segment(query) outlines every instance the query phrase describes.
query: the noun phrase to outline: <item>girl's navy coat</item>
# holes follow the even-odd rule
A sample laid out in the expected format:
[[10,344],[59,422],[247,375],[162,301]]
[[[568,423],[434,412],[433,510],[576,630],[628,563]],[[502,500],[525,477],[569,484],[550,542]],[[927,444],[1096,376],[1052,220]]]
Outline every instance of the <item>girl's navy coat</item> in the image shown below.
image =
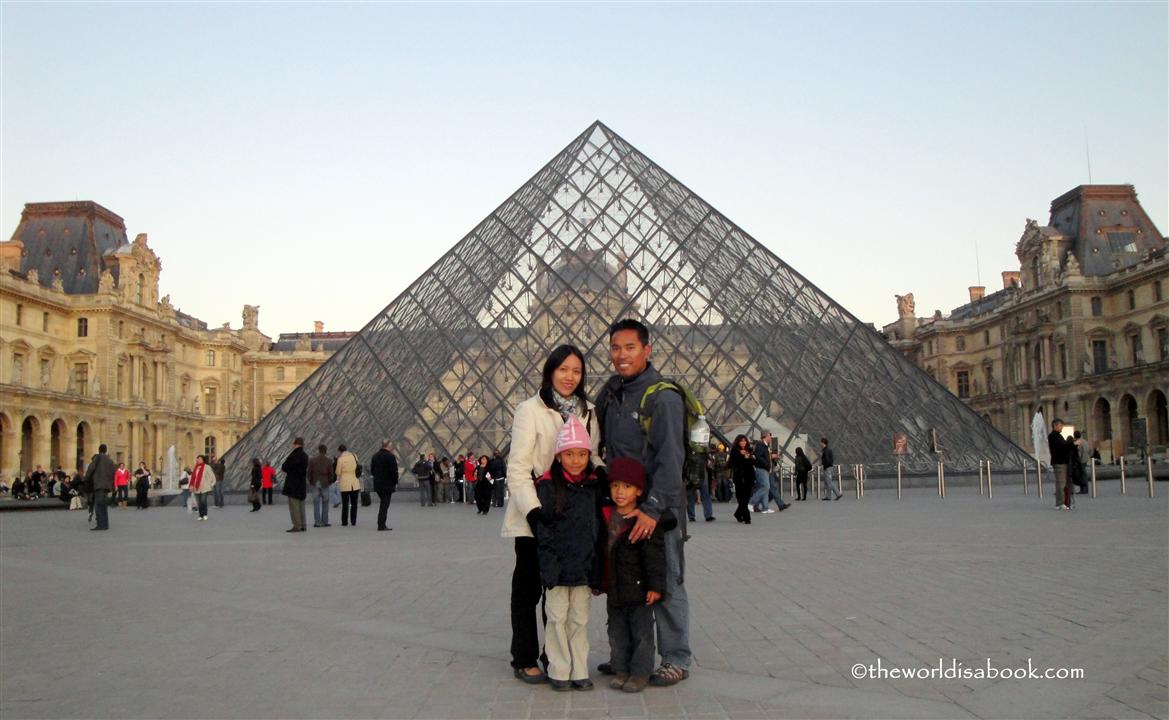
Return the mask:
[[599,485],[596,473],[589,473],[581,483],[567,483],[563,513],[555,512],[555,485],[549,471],[536,482],[537,497],[540,501],[539,520],[536,530],[541,581],[545,588],[560,586],[579,586],[600,587],[601,571],[597,548],[600,526]]

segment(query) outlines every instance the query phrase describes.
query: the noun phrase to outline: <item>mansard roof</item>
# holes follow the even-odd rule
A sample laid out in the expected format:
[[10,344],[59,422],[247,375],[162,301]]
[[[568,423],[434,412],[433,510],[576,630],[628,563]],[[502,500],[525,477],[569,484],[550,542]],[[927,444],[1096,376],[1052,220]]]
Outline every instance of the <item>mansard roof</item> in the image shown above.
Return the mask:
[[[47,287],[51,285],[58,271],[66,293],[75,294],[97,293],[103,263],[102,255],[129,244],[124,219],[93,201],[70,202],[26,203],[21,220],[12,237],[24,245],[20,266],[21,274],[36,269],[41,284]],[[111,268],[117,280],[117,265]]]
[[1081,185],[1056,198],[1051,204],[1049,226],[1067,238],[1085,276],[1101,276],[1134,266],[1148,257],[1151,252],[1163,251],[1166,247],[1166,240],[1145,212],[1132,185]]

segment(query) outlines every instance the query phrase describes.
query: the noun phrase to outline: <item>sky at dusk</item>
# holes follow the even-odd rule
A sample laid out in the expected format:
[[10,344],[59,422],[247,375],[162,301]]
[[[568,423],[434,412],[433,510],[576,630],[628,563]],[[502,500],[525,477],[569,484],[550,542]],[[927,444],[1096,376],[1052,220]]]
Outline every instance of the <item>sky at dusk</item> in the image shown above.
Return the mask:
[[1131,184],[1162,234],[1169,228],[1169,3],[601,4],[30,3],[0,3],[0,222],[10,238],[26,202],[93,200],[125,218],[130,238],[145,232],[163,264],[160,290],[187,314],[238,327],[243,304],[258,304],[265,333],[309,331],[317,319],[329,330],[359,329],[594,120],[601,120],[861,319],[880,325],[896,319],[895,294],[914,292],[919,316],[963,304],[970,285],[1001,288],[1000,271],[1019,268],[1013,250],[1028,217],[1047,222],[1050,200],[1090,179],[1099,184]]

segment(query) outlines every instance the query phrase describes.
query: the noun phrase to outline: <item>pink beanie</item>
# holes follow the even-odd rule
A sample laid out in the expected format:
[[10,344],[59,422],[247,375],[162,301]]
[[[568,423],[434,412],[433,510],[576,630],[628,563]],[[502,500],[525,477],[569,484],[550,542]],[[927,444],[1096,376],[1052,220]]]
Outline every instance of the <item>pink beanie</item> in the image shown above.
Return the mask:
[[565,422],[558,434],[554,453],[558,454],[565,450],[579,448],[591,451],[591,443],[586,427],[576,415],[570,415],[569,419]]

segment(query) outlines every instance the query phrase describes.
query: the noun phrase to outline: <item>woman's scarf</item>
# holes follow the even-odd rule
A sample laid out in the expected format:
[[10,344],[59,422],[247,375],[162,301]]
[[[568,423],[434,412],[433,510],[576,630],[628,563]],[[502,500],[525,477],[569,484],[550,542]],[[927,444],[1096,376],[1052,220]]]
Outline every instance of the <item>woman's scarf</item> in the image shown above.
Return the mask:
[[203,471],[206,466],[205,464],[197,464],[193,470],[189,484],[189,486],[192,492],[199,492],[202,482]]
[[580,415],[580,400],[578,396],[574,394],[566,398],[562,396],[557,392],[553,391],[552,394],[553,400],[556,406],[556,410],[560,413],[562,420],[567,421],[570,415]]

